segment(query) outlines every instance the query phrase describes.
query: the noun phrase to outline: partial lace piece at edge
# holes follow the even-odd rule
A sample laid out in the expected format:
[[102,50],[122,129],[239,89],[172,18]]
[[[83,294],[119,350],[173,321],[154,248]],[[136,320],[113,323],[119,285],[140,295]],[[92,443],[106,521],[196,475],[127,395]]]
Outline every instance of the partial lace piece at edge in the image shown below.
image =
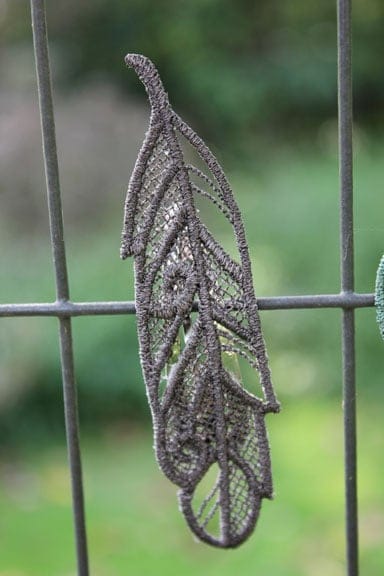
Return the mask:
[[382,338],[384,339],[384,255],[381,260],[377,271],[376,282],[375,294],[376,316]]
[[[147,57],[130,53],[126,58],[127,65],[133,68],[145,86],[151,105],[150,124],[131,176],[126,200],[121,250],[121,257],[135,256],[135,288],[141,363],[153,420],[156,456],[162,471],[179,489],[180,507],[190,527],[198,538],[212,545],[227,548],[238,546],[250,535],[256,523],[263,498],[271,498],[273,494],[269,448],[264,419],[268,412],[278,412],[279,405],[274,394],[253,286],[250,261],[241,216],[225,174],[209,148],[172,109],[156,68]],[[230,257],[200,218],[195,202],[201,198],[209,202],[226,218],[233,230],[239,257],[238,261]],[[248,365],[260,379],[253,394],[244,387],[240,364]],[[200,156],[199,167],[186,162],[181,144],[182,139]]]

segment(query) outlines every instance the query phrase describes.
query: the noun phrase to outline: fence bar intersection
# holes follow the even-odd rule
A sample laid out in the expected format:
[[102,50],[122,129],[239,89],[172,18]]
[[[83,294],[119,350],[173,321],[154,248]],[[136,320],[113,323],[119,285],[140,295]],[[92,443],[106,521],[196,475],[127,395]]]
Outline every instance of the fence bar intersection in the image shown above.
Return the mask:
[[[51,83],[45,7],[44,0],[31,0],[31,10],[35,59],[42,133],[44,164],[45,170],[51,241],[56,284],[56,296],[58,304],[65,304],[69,299],[69,288],[66,259],[57,152],[53,103]],[[83,490],[76,387],[74,365],[71,319],[69,315],[60,315],[59,320],[59,331],[66,433],[72,492],[73,513],[76,543],[78,576],[85,576],[89,574]]]

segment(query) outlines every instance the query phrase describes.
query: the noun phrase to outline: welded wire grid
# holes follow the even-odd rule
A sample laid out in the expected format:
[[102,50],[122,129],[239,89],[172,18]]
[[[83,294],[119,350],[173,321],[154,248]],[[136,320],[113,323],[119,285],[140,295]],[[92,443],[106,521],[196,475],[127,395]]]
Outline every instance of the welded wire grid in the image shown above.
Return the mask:
[[[85,576],[89,574],[78,423],[77,401],[71,328],[71,318],[75,316],[92,315],[135,314],[135,302],[70,302],[70,296],[67,271],[55,131],[54,112],[52,98],[47,33],[44,0],[31,0],[32,24],[38,88],[52,251],[55,271],[56,287],[56,302],[50,303],[0,304],[0,317],[50,316],[58,318],[67,441],[72,488],[73,512],[77,557],[78,576]],[[374,294],[355,294],[354,287],[353,187],[352,169],[352,84],[351,47],[351,0],[337,0],[338,88],[339,133],[340,215],[341,291],[336,294],[270,297],[258,299],[259,309],[264,310],[324,308],[340,308],[342,313],[343,403],[344,411],[346,543],[346,576],[358,576],[358,523],[357,498],[355,342],[355,308],[374,307]]]

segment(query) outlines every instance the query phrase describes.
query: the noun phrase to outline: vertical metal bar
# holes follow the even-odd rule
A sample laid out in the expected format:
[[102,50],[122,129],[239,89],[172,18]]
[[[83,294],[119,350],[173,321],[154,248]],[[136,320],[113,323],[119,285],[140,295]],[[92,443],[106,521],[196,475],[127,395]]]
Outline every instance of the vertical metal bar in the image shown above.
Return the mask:
[[[41,120],[41,125],[50,227],[51,241],[56,283],[56,294],[58,302],[64,302],[69,300],[69,288],[64,239],[64,235],[58,165],[53,104],[50,73],[45,6],[44,0],[31,0],[31,8],[34,48]],[[68,452],[71,480],[78,572],[78,576],[89,576],[86,534],[81,460],[79,436],[78,415],[71,326],[70,316],[59,318],[59,327],[62,374],[66,431]]]
[[[338,99],[339,121],[339,157],[340,189],[340,240],[341,262],[341,293],[352,293],[354,289],[354,249],[353,226],[353,146],[352,129],[353,123],[352,100],[352,78],[351,45],[352,41],[351,24],[351,0],[337,0],[338,29]],[[343,392],[344,422],[345,476],[347,576],[357,576],[359,571],[358,562],[358,521],[357,498],[357,461],[356,438],[356,382],[355,359],[355,314],[354,309],[343,308],[342,317]]]

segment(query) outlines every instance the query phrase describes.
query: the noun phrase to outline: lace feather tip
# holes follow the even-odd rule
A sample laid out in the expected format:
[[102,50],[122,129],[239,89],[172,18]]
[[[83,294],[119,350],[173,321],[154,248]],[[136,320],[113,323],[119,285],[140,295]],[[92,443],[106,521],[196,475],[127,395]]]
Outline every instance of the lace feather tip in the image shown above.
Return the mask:
[[137,61],[141,60],[145,60],[143,59],[146,58],[141,55],[132,53],[128,53],[124,58],[125,64],[129,67],[134,67],[134,65]]

